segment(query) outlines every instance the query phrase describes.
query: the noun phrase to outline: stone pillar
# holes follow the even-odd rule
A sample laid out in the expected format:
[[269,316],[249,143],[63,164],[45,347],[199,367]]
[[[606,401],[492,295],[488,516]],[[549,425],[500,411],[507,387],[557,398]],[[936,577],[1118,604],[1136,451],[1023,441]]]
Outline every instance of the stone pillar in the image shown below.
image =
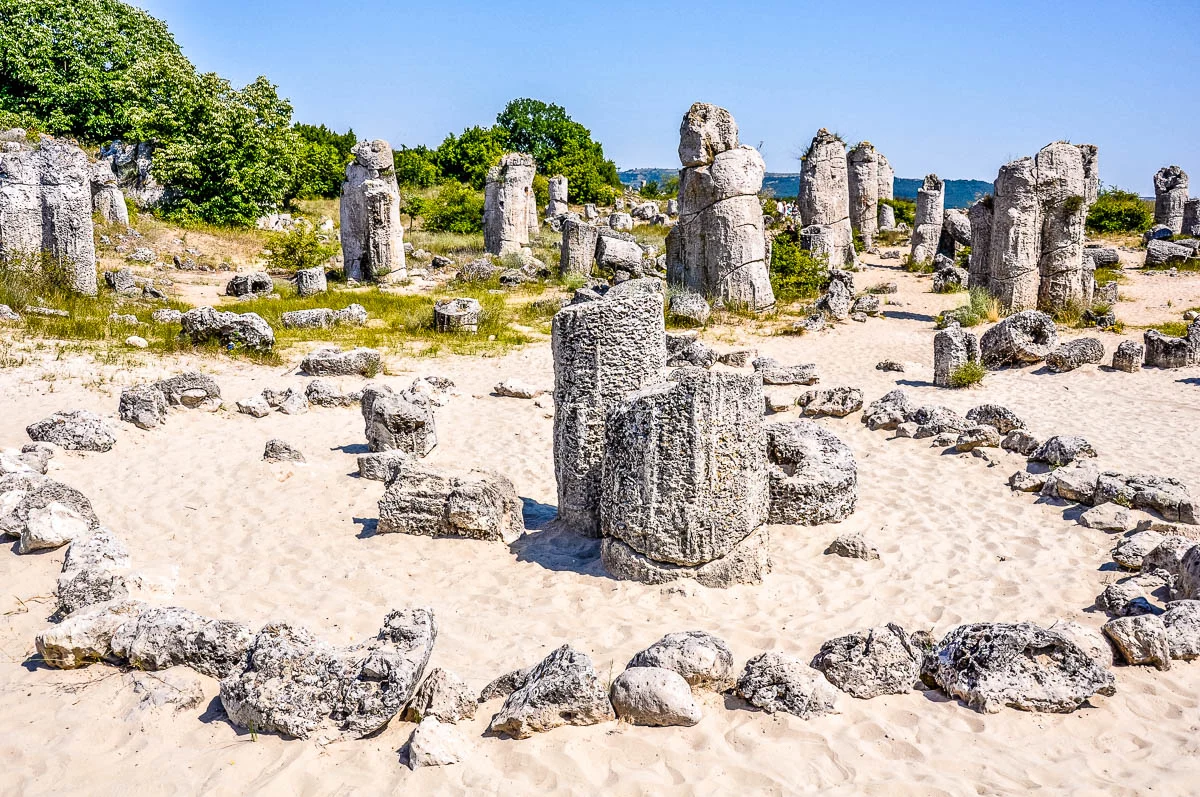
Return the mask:
[[496,256],[517,252],[529,243],[531,229],[536,230],[536,203],[533,192],[532,184],[536,171],[535,162],[531,156],[517,152],[504,155],[499,165],[489,170],[486,183],[484,221],[485,251]]
[[878,226],[879,189],[878,156],[870,142],[861,142],[848,153],[847,160],[850,218],[852,229],[858,233],[867,247],[873,246]]
[[[1089,305],[1092,291],[1090,281],[1085,279],[1083,244],[1086,217],[1090,207],[1089,194],[1094,202],[1095,192],[1090,189],[1083,148],[1062,141],[1045,146],[1035,157],[1041,224],[1038,306],[1047,312],[1070,307],[1082,309]],[[1088,157],[1095,163],[1094,150]]]
[[129,227],[129,216],[124,195],[119,186],[117,176],[113,169],[111,160],[105,159],[97,162],[93,167],[91,183],[92,207],[94,213],[100,216],[105,223]]
[[886,157],[881,153],[876,152],[876,167],[879,186],[878,191],[878,200],[894,199],[894,171]]
[[680,175],[679,222],[670,232],[667,248],[667,269],[669,282],[734,306],[756,311],[771,308],[775,301],[769,278],[762,208],[757,195],[761,188],[766,167],[759,153],[751,147],[739,145],[736,122],[728,111],[709,104],[695,103],[681,121],[679,155],[683,168]]
[[343,184],[340,210],[341,226],[340,230],[345,274],[348,279],[378,281],[390,275],[401,278],[407,275],[403,244],[403,230],[400,220],[400,197],[394,170],[393,153],[387,142],[381,140],[359,141],[352,150],[355,159],[346,167],[346,179]]
[[914,227],[912,241],[911,260],[913,264],[932,262],[936,254],[944,219],[944,182],[935,174],[930,174],[925,179],[917,195]]
[[550,178],[548,182],[549,188],[549,202],[546,212],[546,218],[553,218],[569,211],[568,198],[568,179],[561,175]]
[[968,288],[989,288],[991,274],[990,257],[992,225],[993,196],[987,195],[974,203],[969,209],[967,214],[971,229],[972,248],[968,265]]
[[15,140],[0,143],[0,255],[44,255],[66,270],[71,289],[77,293],[94,296],[98,293],[91,184],[92,170],[83,151],[69,142],[44,137],[31,147]]
[[552,322],[552,346],[555,376],[554,459],[558,493],[558,518],[575,531],[592,536],[600,536],[601,469],[603,458],[607,414],[631,393],[661,380],[660,372],[666,362],[663,296],[656,292],[633,292],[569,306],[557,313]]
[[972,246],[972,232],[969,218],[966,212],[960,209],[949,209],[944,211],[941,231],[936,254],[944,255],[954,261],[960,249],[964,247]]
[[894,208],[881,202],[878,205],[878,221],[877,228],[879,231],[894,230],[896,226]]
[[1188,199],[1189,188],[1188,175],[1179,166],[1168,166],[1161,169],[1154,175],[1155,195],[1155,206],[1154,221],[1156,225],[1167,225],[1174,234],[1181,234],[1183,222],[1184,206]]
[[970,362],[978,362],[980,358],[980,345],[977,337],[972,333],[966,331],[956,322],[952,322],[947,328],[938,332],[934,339],[934,385],[941,387],[951,387],[950,378],[954,370]]
[[1189,199],[1184,206],[1181,234],[1193,237],[1200,237],[1200,199]]
[[[768,521],[769,487],[765,432],[762,424],[763,389],[758,374],[717,372],[689,366],[672,372],[671,381],[644,389],[630,396],[609,415],[603,470],[602,532],[607,539],[602,549],[602,559],[616,575],[654,582],[686,576],[724,558],[739,556],[739,548]],[[746,578],[731,578],[713,586],[762,579],[758,568]],[[647,574],[630,574],[630,559],[635,560]]]
[[1034,158],[1026,157],[1011,162],[1001,167],[996,178],[991,232],[989,288],[1005,308],[1018,311],[1036,308],[1040,281],[1039,263],[1041,252],[1041,221],[1039,211],[1035,163]]
[[560,275],[565,277],[570,275],[589,276],[595,259],[599,234],[596,227],[578,219],[567,217],[562,223],[562,241],[560,259]]
[[833,269],[855,264],[856,260],[853,243],[853,232],[850,219],[849,183],[845,145],[839,138],[822,128],[813,139],[809,149],[803,160],[799,188],[798,203],[801,217],[805,225],[818,225],[830,228],[832,242],[829,266]]

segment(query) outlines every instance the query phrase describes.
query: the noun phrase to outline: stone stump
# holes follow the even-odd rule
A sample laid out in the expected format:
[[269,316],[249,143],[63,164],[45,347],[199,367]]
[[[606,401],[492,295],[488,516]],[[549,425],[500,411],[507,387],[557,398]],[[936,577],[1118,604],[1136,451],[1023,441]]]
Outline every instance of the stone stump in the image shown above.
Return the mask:
[[944,219],[944,181],[934,174],[930,174],[925,179],[917,195],[914,227],[910,257],[913,264],[932,262],[937,251]]
[[460,298],[439,300],[434,304],[433,315],[435,329],[439,332],[447,333],[460,332],[472,334],[477,334],[482,308],[480,303],[477,299],[464,297]]
[[346,179],[343,184],[340,211],[341,225],[340,232],[346,277],[360,282],[366,280],[379,281],[390,275],[401,278],[407,275],[403,242],[403,230],[400,220],[400,197],[394,171],[393,153],[387,142],[380,140],[369,141],[363,140],[353,147],[354,160],[346,167]]
[[[535,162],[531,156],[519,153],[510,153],[503,156],[500,163],[488,171],[485,191],[484,232],[486,253],[501,255],[518,252],[530,242],[530,229],[536,229],[536,202],[532,186],[536,170]],[[531,215],[535,222],[531,225]]]
[[552,218],[569,212],[568,197],[568,178],[560,175],[549,179],[549,201],[546,212],[546,218]]
[[879,195],[878,155],[870,142],[861,142],[848,152],[847,159],[850,218],[852,229],[859,234],[863,242],[868,248],[874,245],[874,239],[878,229]]
[[562,225],[562,241],[560,259],[560,275],[565,277],[573,275],[586,277],[590,275],[595,260],[599,233],[595,226],[574,218],[565,218]]
[[1177,166],[1167,166],[1159,170],[1154,176],[1155,196],[1155,205],[1154,220],[1156,225],[1164,225],[1170,228],[1173,235],[1182,234],[1185,205],[1188,201],[1189,181],[1187,173]]

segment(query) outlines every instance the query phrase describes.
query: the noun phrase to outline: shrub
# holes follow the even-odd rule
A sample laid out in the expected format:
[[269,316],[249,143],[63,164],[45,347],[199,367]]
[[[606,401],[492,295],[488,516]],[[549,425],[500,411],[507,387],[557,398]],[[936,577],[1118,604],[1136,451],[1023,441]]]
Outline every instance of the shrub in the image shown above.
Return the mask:
[[474,233],[481,232],[484,207],[484,199],[482,193],[460,183],[451,181],[442,185],[434,197],[421,203],[423,207],[424,229],[433,232]]
[[436,185],[441,179],[440,171],[435,161],[435,152],[424,146],[418,146],[413,148],[403,147],[399,150],[394,152],[394,169],[397,180],[400,185],[421,188],[427,188]]
[[1086,223],[1087,231],[1097,233],[1113,233],[1118,232],[1139,233],[1148,230],[1153,223],[1153,213],[1146,203],[1135,193],[1113,188],[1108,188],[1101,191],[1097,200],[1089,210]]
[[966,270],[969,266],[969,261],[971,253],[971,246],[963,246],[957,253],[955,259],[955,265]]
[[298,155],[293,187],[289,198],[334,198],[340,196],[342,183],[345,178],[345,168],[352,158],[351,150],[358,141],[352,129],[345,134],[338,134],[323,125],[294,124],[293,128],[298,140]]
[[896,224],[905,223],[911,227],[915,226],[915,213],[916,205],[914,200],[896,198],[894,199],[881,199],[880,202],[893,208],[895,217]]
[[268,268],[293,272],[322,266],[340,250],[339,244],[329,240],[327,236],[320,235],[310,224],[300,222],[290,230],[271,235],[269,253],[265,257]]
[[655,180],[648,180],[643,186],[640,191],[641,197],[648,199],[658,199],[661,195],[661,191],[659,183]]
[[822,255],[815,256],[800,247],[798,232],[786,231],[775,238],[772,245],[770,276],[772,287],[777,300],[785,302],[809,298],[818,295],[828,277],[828,267],[826,258]]
[[985,321],[995,321],[1000,319],[1001,311],[999,301],[984,288],[971,288],[969,292],[969,299],[967,304],[946,312],[937,318],[937,328],[943,328],[948,325],[950,321],[957,321],[962,327],[970,327],[975,326]]
[[866,246],[861,234],[857,232],[852,232],[852,243],[856,254],[861,254],[866,251]]
[[535,175],[532,185],[535,199],[535,205],[540,211],[546,208],[549,203],[549,192],[548,179],[540,173]]
[[1114,282],[1121,283],[1129,281],[1121,268],[1100,267],[1095,269],[1094,275],[1095,285],[1102,286]]
[[449,135],[434,152],[434,160],[443,178],[458,181],[477,189],[484,187],[488,170],[499,162],[508,147],[507,138],[502,130],[477,127],[466,128],[459,136]]
[[980,362],[967,362],[953,369],[949,377],[949,383],[952,388],[964,388],[981,383],[986,375],[986,370]]

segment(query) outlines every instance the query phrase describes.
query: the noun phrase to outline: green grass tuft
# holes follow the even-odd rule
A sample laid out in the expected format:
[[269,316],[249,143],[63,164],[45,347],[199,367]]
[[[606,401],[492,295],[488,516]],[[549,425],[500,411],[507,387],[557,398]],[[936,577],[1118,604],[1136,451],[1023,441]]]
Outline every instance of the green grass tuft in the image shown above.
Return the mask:
[[949,383],[952,388],[966,388],[981,383],[986,375],[986,370],[980,362],[969,362],[954,368],[949,377]]

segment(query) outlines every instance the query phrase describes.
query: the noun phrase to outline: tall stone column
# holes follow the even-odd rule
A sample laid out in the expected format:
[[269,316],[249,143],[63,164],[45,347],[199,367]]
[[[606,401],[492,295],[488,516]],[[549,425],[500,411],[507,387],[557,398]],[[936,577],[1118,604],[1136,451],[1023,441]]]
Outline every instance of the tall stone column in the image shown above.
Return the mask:
[[1159,170],[1154,176],[1155,194],[1155,206],[1154,221],[1156,225],[1167,225],[1174,234],[1181,234],[1184,214],[1184,206],[1188,199],[1189,187],[1188,175],[1179,166],[1167,166]]
[[915,216],[911,253],[911,262],[916,263],[932,262],[936,254],[944,220],[944,182],[935,174],[930,174],[924,180],[917,194]]
[[852,229],[858,233],[867,247],[873,246],[878,227],[880,181],[878,171],[878,155],[870,142],[861,142],[848,153],[847,162],[849,189],[849,208]]
[[403,229],[401,224],[399,191],[394,171],[393,153],[387,142],[381,140],[359,141],[352,150],[355,159],[346,167],[346,179],[343,184],[340,211],[341,227],[340,231],[345,272],[347,279],[379,281],[389,276],[402,277],[407,275],[403,244]]
[[990,261],[994,198],[990,194],[974,202],[967,214],[971,229],[971,252],[968,264],[968,288],[989,288],[991,276],[991,266]]
[[536,170],[535,162],[531,156],[519,153],[510,153],[503,156],[501,163],[488,171],[485,193],[484,226],[485,251],[495,255],[503,255],[518,251],[529,244],[531,230],[537,230],[537,210],[532,185]]
[[1005,308],[1015,311],[1034,309],[1037,303],[1040,280],[1039,264],[1041,255],[1041,224],[1035,162],[1034,158],[1025,157],[1006,164],[1000,168],[995,182],[990,251],[990,289]]
[[[1064,142],[1056,142],[1045,147],[1035,157],[1039,202],[1042,218],[1038,305],[1048,312],[1073,307],[1081,309],[1090,304],[1092,287],[1085,277],[1083,258],[1083,242],[1086,217],[1096,192],[1089,186],[1089,175],[1085,165],[1085,152],[1082,147]],[[1095,165],[1094,146],[1087,159]]]
[[751,147],[739,145],[737,125],[729,111],[709,104],[695,103],[684,117],[680,129],[679,155],[683,168],[680,175],[679,220],[666,239],[668,281],[730,305],[756,311],[773,307],[775,300],[769,277],[763,211],[758,197],[766,167],[759,153]]
[[894,199],[894,181],[895,173],[888,160],[883,154],[876,152],[877,161],[878,195],[879,200],[888,199]]
[[829,268],[839,268],[856,263],[850,217],[849,184],[845,145],[839,138],[822,128],[813,139],[802,165],[799,189],[798,204],[803,223],[807,226],[817,225],[830,228],[831,253]]
[[559,175],[549,179],[549,201],[546,212],[546,218],[553,218],[569,211],[568,198],[568,179],[564,176]]

